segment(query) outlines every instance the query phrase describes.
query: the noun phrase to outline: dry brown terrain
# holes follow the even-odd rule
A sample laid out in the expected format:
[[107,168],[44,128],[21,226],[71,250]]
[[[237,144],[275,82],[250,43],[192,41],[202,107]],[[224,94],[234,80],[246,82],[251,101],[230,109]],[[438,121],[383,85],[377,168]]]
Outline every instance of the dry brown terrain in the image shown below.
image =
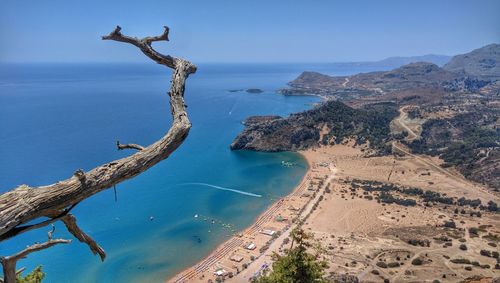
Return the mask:
[[[308,151],[303,154],[315,162],[328,162],[336,165],[338,177],[332,181],[332,192],[326,195],[316,211],[311,216],[303,227],[312,233],[327,252],[326,258],[330,265],[329,272],[354,275],[362,282],[379,282],[386,278],[393,282],[421,282],[437,280],[444,282],[456,282],[477,275],[487,277],[500,277],[500,271],[495,269],[496,259],[480,255],[480,250],[498,251],[498,236],[500,232],[500,215],[491,213],[482,213],[481,217],[458,213],[454,213],[455,206],[433,205],[429,207],[421,204],[409,207],[393,204],[384,204],[365,199],[363,193],[359,189],[352,193],[350,184],[347,180],[357,179],[382,181],[444,193],[451,197],[465,197],[471,199],[481,199],[483,204],[491,200],[498,202],[499,198],[479,185],[470,183],[455,172],[449,172],[433,165],[439,164],[439,160],[433,158],[414,156],[392,157],[374,157],[366,158],[360,148],[354,148],[349,145],[338,145],[331,147]],[[429,240],[429,247],[408,244],[408,239]],[[484,266],[480,267],[471,264],[452,264],[451,259],[466,259]],[[480,227],[484,231],[479,233],[479,237],[472,237],[467,230],[472,227]],[[454,220],[458,229],[450,229],[443,227],[444,221]],[[422,259],[423,265],[415,265],[411,262],[417,258]],[[468,248],[464,251],[459,248],[462,243]],[[497,235],[492,237],[483,238],[488,234]],[[445,247],[445,242],[450,242],[451,246]]]
[[[224,269],[224,279],[229,282],[247,282],[265,267],[272,265],[272,253],[281,252],[288,246],[284,242],[299,219],[304,222],[303,228],[314,235],[315,239],[324,251],[322,255],[329,263],[328,275],[353,275],[363,282],[380,282],[387,278],[392,282],[457,282],[475,276],[485,277],[484,282],[489,282],[491,278],[500,276],[500,271],[495,268],[497,259],[479,254],[481,250],[497,252],[500,238],[500,215],[481,210],[481,217],[469,215],[479,209],[434,203],[425,204],[416,197],[417,206],[406,206],[376,202],[378,192],[365,192],[360,189],[352,190],[352,180],[376,181],[440,192],[448,197],[478,199],[484,204],[491,200],[499,202],[500,198],[492,192],[481,186],[466,180],[457,172],[440,168],[440,159],[403,153],[405,148],[395,143],[399,156],[366,157],[371,153],[367,146],[353,147],[352,143],[347,143],[301,152],[310,163],[310,170],[302,182],[292,194],[280,200],[259,217],[254,225],[222,245],[203,261],[173,278],[170,282],[207,282],[218,278],[213,272]],[[271,229],[280,233],[272,237],[261,233],[262,229]],[[444,222],[453,220],[457,228],[443,228]],[[254,243],[257,247],[251,251],[244,248],[247,243]],[[469,233],[469,228],[477,228],[477,235]],[[287,220],[277,221],[278,214]],[[238,257],[243,258],[238,263],[233,259]]]

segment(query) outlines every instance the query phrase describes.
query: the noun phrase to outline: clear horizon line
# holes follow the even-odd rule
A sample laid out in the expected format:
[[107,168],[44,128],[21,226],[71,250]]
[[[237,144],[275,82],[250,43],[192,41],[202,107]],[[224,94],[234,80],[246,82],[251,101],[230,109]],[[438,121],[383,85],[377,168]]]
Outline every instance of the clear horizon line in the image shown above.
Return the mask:
[[[393,56],[387,57],[383,59],[378,60],[340,61],[297,61],[195,61],[191,60],[191,62],[198,64],[339,64],[362,63],[378,63],[387,59],[394,58],[402,58],[421,57],[430,55],[435,56],[452,57],[455,55],[452,55],[426,54],[428,55],[402,56]],[[144,62],[140,61],[0,61],[0,64],[151,64],[146,59]]]

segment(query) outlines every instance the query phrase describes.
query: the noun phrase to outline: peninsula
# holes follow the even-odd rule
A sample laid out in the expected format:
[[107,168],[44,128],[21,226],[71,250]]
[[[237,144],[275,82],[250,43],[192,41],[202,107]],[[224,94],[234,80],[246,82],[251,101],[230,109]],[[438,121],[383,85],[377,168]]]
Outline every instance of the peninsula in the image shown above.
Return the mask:
[[390,71],[368,73],[342,77],[335,77],[306,71],[280,92],[285,95],[317,95],[326,99],[320,106],[288,117],[268,116],[249,117],[244,123],[245,128],[230,145],[232,150],[281,151],[295,151],[307,158],[310,168],[300,185],[288,196],[278,201],[259,217],[253,225],[222,245],[203,261],[173,278],[172,282],[220,280],[231,282],[247,282],[269,268],[274,253],[282,254],[289,246],[291,228],[298,225],[314,236],[316,243],[323,251],[321,258],[328,263],[327,277],[334,282],[391,282],[421,280],[445,282],[488,280],[499,275],[498,248],[500,236],[500,219],[498,215],[500,169],[497,164],[500,148],[497,120],[500,115],[498,57],[500,45],[492,44],[464,55],[455,56],[443,67],[423,62],[408,64]]

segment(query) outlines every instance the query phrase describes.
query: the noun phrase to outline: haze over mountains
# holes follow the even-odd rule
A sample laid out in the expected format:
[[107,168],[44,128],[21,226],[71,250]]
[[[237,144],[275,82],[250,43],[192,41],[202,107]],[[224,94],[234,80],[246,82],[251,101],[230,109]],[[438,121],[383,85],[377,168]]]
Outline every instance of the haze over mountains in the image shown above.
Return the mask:
[[[298,151],[306,157],[311,167],[307,180],[311,180],[306,193],[296,194],[296,198],[317,198],[312,213],[307,212],[304,226],[325,248],[331,282],[497,282],[500,268],[498,245],[500,237],[498,216],[500,195],[500,80],[499,63],[500,45],[492,44],[455,57],[445,64],[433,62],[411,62],[385,71],[381,65],[374,71],[346,76],[334,76],[308,71],[289,83],[289,87],[279,91],[285,95],[313,95],[322,97],[324,101],[312,109],[286,117],[272,116],[249,117],[244,123],[245,128],[233,141],[230,148],[263,151]],[[388,59],[395,65],[399,60]]]
[[489,80],[498,80],[500,77],[500,44],[491,44],[478,49],[477,49],[465,54],[455,56],[447,63],[442,67],[446,70],[454,72],[462,72]]
[[382,60],[377,61],[359,62],[345,63],[348,64],[362,64],[380,67],[385,68],[390,68],[390,69],[399,67],[403,65],[419,62],[429,62],[437,65],[442,66],[449,62],[452,57],[453,56],[430,54],[425,55],[417,56],[399,56],[389,57]]
[[497,82],[499,77],[500,44],[491,44],[466,54],[455,56],[446,64],[442,68],[431,62],[416,62],[401,66],[390,71],[381,71],[357,74],[352,76],[331,76],[309,71],[304,72],[297,78],[289,83],[290,87],[281,91],[285,94],[310,94],[335,95],[339,99],[349,99],[351,94],[357,97],[361,95],[381,94],[419,87],[475,91],[487,93],[496,93],[500,89]]
[[[499,103],[500,87],[500,44],[491,44],[462,55],[455,56],[442,67],[428,62],[410,63],[389,71],[362,73],[350,76],[331,76],[313,72],[304,72],[297,78],[289,83],[290,87],[279,91],[286,95],[318,95],[328,100],[342,101],[349,106],[328,102],[312,110],[292,115],[287,118],[252,119],[243,132],[236,138],[231,146],[234,149],[247,149],[267,151],[296,150],[337,143],[348,137],[355,137],[359,144],[369,141],[372,148],[380,154],[388,153],[391,142],[400,142],[416,153],[440,156],[448,166],[454,166],[466,177],[481,183],[487,184],[494,189],[500,189],[500,168],[495,160],[500,156],[500,134],[496,124],[500,113]],[[411,116],[410,121],[418,127],[409,140],[407,128],[400,131],[389,130],[389,123],[398,116],[398,109],[402,114]]]

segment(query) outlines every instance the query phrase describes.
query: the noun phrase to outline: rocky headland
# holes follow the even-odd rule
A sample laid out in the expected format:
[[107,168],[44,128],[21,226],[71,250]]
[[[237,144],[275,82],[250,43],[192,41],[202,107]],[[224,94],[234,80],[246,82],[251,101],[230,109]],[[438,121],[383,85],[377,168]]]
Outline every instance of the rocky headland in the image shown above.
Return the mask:
[[[233,141],[230,148],[264,151],[294,151],[341,143],[345,138],[354,138],[357,144],[369,143],[372,150],[378,154],[387,154],[391,152],[392,144],[398,142],[414,153],[440,157],[444,161],[442,166],[455,168],[469,179],[486,185],[495,190],[500,190],[500,167],[496,161],[500,155],[500,132],[498,128],[500,113],[500,44],[491,44],[464,54],[455,56],[442,67],[432,63],[423,62],[411,63],[392,70],[357,74],[350,76],[331,76],[315,72],[305,72],[289,83],[289,87],[280,91],[286,95],[317,95],[327,99],[323,104],[310,110],[285,117],[272,117],[252,118],[253,123],[246,123],[246,128]],[[413,124],[415,131],[402,126],[400,122]],[[394,120],[399,114],[404,115],[404,119]]]

